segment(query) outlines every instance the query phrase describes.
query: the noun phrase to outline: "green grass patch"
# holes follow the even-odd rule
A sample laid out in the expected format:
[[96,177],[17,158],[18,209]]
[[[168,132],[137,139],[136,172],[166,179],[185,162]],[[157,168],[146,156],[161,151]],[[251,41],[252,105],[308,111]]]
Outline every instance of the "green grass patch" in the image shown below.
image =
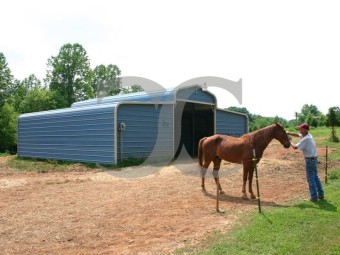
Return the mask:
[[7,162],[7,165],[11,167],[13,169],[19,171],[36,171],[40,173],[53,172],[63,172],[68,171],[71,166],[75,164],[79,164],[83,165],[85,170],[89,170],[97,168],[95,163],[78,163],[69,161],[65,161],[50,159],[36,159],[32,158],[14,157]]
[[[117,165],[109,164],[85,163],[76,162],[72,161],[67,161],[51,159],[42,159],[19,157],[12,157],[6,164],[15,170],[20,171],[36,171],[41,173],[50,172],[60,172],[69,171],[69,168],[73,168],[70,166],[77,164],[84,166],[84,170],[96,170],[100,171],[104,169],[105,170],[112,170],[121,171],[127,167],[136,166],[140,165],[145,162],[146,159],[136,158],[132,158],[126,159],[118,163]],[[159,164],[169,162],[169,158],[164,159],[162,158],[158,158],[153,160],[148,160],[148,164]],[[4,154],[5,157],[11,154]]]
[[[322,254],[340,254],[340,179],[337,178],[332,180],[329,184],[324,185],[326,197],[327,198],[316,203],[307,201],[285,208],[275,208],[260,214],[248,213],[244,216],[249,218],[245,223],[239,225],[227,236],[221,237],[221,234],[211,240],[224,239],[224,240],[215,244],[207,251],[201,251],[191,252],[190,254],[220,255],[229,254],[290,254],[309,255],[313,254],[317,255]],[[340,171],[336,171],[334,174],[340,177]],[[187,251],[182,254],[189,254]],[[181,254],[180,250],[177,254]]]
[[0,152],[0,157],[4,157],[12,155],[8,152]]

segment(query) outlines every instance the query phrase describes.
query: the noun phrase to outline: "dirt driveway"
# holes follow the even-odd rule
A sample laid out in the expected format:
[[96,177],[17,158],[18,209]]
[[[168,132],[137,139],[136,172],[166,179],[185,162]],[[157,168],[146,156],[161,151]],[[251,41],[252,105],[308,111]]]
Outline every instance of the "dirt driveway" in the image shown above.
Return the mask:
[[[6,159],[2,158],[0,162],[0,249],[2,254],[165,254],[174,252],[176,248],[197,243],[213,231],[227,231],[240,217],[244,211],[251,210],[257,214],[257,200],[241,200],[242,170],[229,174],[222,173],[236,166],[224,162],[222,172],[221,184],[227,194],[221,196],[220,206],[227,212],[222,215],[215,213],[215,188],[210,169],[208,173],[209,177],[206,184],[207,194],[201,192],[199,177],[188,173],[198,170],[197,165],[190,163],[175,164],[163,168],[153,174],[138,178],[121,178],[102,172],[86,170],[81,166],[74,166],[66,172],[57,172],[39,173],[32,171],[20,172],[14,171],[7,166]],[[270,207],[287,205],[300,198],[308,197],[303,158],[300,152],[282,148],[279,144],[272,142],[267,149],[258,167],[263,210]],[[323,180],[324,162],[320,159],[319,171]],[[187,173],[184,169],[190,169]]]

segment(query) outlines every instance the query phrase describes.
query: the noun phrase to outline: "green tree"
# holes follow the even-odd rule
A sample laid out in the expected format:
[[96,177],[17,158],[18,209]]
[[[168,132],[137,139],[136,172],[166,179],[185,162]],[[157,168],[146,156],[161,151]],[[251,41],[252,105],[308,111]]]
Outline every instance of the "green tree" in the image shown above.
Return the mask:
[[319,127],[324,126],[326,126],[327,119],[326,115],[322,114],[319,119],[318,124]]
[[133,85],[129,87],[122,87],[121,89],[121,93],[124,94],[139,92],[144,91],[142,87],[139,85]]
[[115,65],[111,64],[107,66],[103,65],[96,66],[94,70],[92,72],[91,79],[91,83],[90,83],[93,91],[97,97],[100,96],[110,96],[115,95],[120,93],[121,91],[120,81],[119,81],[118,77],[121,73],[120,69]]
[[31,90],[35,88],[40,88],[42,87],[41,82],[34,74],[32,74],[30,75],[22,81],[21,80],[21,84],[27,89],[27,91]]
[[336,127],[339,126],[340,126],[340,108],[338,107],[330,107],[328,113],[326,116],[327,117],[326,124],[332,128],[330,140],[334,142],[339,142],[339,139],[336,134]]
[[26,78],[22,81],[14,80],[13,83],[11,94],[8,100],[9,103],[14,107],[15,111],[19,113],[23,113],[22,108],[21,110],[20,105],[28,92],[35,88],[39,88],[41,87],[41,83],[39,79],[33,74],[32,74]]
[[55,97],[54,92],[49,91],[44,88],[42,89],[37,88],[39,87],[34,87],[33,89],[29,90],[23,99],[20,104],[20,112],[23,113],[35,112],[49,110],[56,109],[57,107],[57,101]]
[[6,59],[3,53],[0,52],[0,107],[2,107],[6,102],[11,93],[13,78],[13,77],[11,74],[11,70],[10,70],[6,61]]
[[312,126],[317,127],[319,118],[323,115],[322,114],[315,105],[310,104],[312,105],[305,104],[302,108],[301,111],[302,112],[298,114],[298,122],[301,123],[306,122],[310,124]]
[[266,118],[259,115],[255,115],[254,118],[254,122],[249,124],[249,131],[251,132],[265,127],[269,125],[273,124],[272,120],[269,120],[269,118]]
[[6,104],[2,107],[0,107],[0,117],[1,115],[0,122],[0,151],[4,151],[8,150],[9,151],[14,152],[17,142],[17,137],[16,133],[17,127],[17,114],[12,106],[8,104]]
[[16,112],[20,112],[19,109],[19,105],[22,99],[25,95],[27,93],[27,89],[23,86],[21,84],[19,80],[16,80],[14,78],[11,84],[8,88],[8,90],[6,102],[7,103],[14,107],[14,109]]
[[316,128],[318,125],[318,121],[319,117],[317,116],[313,116],[312,114],[308,114],[306,117],[306,121],[304,122],[306,122],[311,126]]
[[45,81],[49,87],[50,90],[58,92],[66,101],[68,106],[77,101],[85,100],[94,97],[94,92],[90,85],[91,72],[90,67],[90,61],[85,50],[81,45],[76,43],[77,44],[66,44],[61,47],[59,54],[55,57],[52,56],[48,61],[48,68]]
[[227,110],[228,110],[241,113],[246,114],[248,117],[249,122],[252,123],[254,120],[254,115],[250,113],[247,109],[248,108],[243,107],[239,107],[231,106],[232,107],[228,107]]

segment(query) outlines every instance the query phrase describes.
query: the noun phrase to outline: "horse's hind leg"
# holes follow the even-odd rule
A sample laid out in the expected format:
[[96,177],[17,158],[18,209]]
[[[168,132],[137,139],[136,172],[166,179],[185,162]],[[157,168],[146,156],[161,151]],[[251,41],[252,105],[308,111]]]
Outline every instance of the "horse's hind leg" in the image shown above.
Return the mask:
[[206,161],[206,163],[205,161],[201,167],[200,171],[201,177],[202,182],[201,183],[202,191],[205,191],[205,176],[207,172],[207,170],[209,166],[211,161]]
[[221,160],[217,155],[213,161],[214,165],[213,172],[213,176],[216,184],[218,188],[220,194],[224,194],[226,193],[222,190],[219,180],[219,171],[221,163]]
[[248,172],[245,167],[244,165],[243,170],[243,178],[242,191],[243,195],[242,193],[242,198],[244,199],[248,199],[246,192],[246,187]]
[[243,199],[248,199],[246,191],[246,184],[248,179],[248,175],[250,171],[251,167],[251,166],[248,162],[244,162],[243,165],[243,178],[242,193],[243,193],[242,196]]

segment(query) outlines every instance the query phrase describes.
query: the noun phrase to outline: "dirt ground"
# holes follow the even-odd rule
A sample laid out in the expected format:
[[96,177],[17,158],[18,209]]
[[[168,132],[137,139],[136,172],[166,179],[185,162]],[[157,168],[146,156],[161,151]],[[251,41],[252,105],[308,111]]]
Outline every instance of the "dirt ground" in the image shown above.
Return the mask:
[[[228,174],[229,169],[235,169],[235,165],[224,162],[221,171],[221,184],[227,195],[220,195],[220,207],[226,211],[223,215],[215,212],[216,199],[216,187],[212,178],[210,166],[206,183],[207,193],[201,191],[199,175],[190,173],[198,172],[197,165],[191,162],[183,162],[164,167],[148,176],[136,178],[124,178],[115,176],[107,172],[86,170],[82,165],[75,165],[65,172],[55,172],[39,173],[35,171],[15,171],[8,166],[7,161],[9,157],[0,159],[0,254],[172,254],[178,248],[188,245],[194,245],[214,231],[227,232],[246,210],[257,214],[257,200],[241,200],[242,169]],[[305,177],[304,162],[301,152],[287,149],[273,141],[268,147],[258,167],[262,205],[264,211],[272,207],[288,205],[301,198],[308,198],[308,190]],[[319,151],[319,175],[324,181],[324,162],[323,151]],[[144,165],[127,169],[122,171],[133,171],[149,167]],[[256,193],[255,180],[253,187]]]

